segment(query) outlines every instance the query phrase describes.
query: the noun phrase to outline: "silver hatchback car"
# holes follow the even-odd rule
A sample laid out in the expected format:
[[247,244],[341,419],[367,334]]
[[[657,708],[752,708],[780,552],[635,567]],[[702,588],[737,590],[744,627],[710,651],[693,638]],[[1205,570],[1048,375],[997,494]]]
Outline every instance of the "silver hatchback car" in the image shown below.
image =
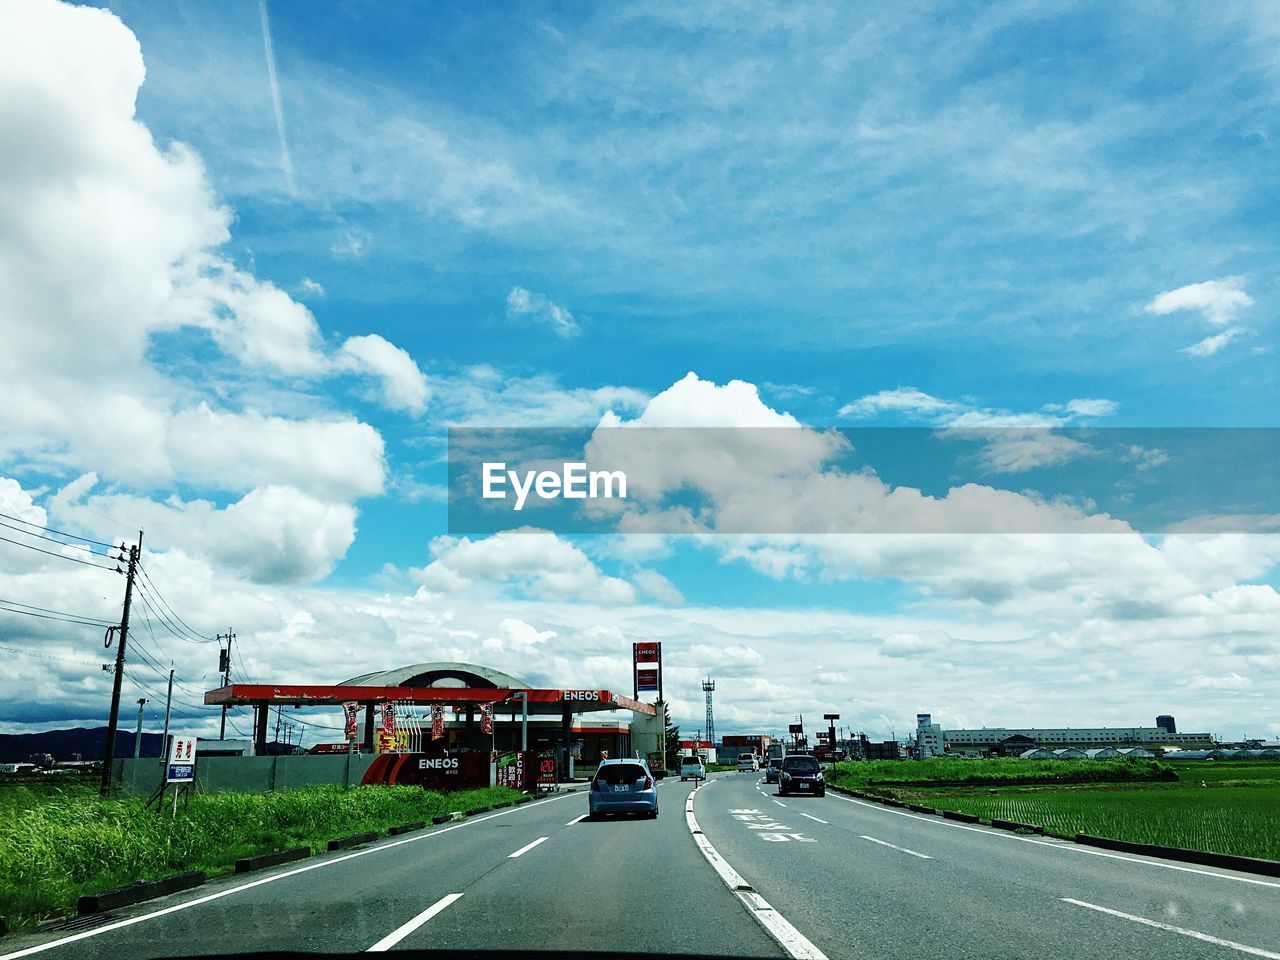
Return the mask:
[[659,810],[656,784],[644,760],[620,759],[602,760],[588,791],[589,815],[592,819],[611,814],[638,814],[652,818],[657,818]]

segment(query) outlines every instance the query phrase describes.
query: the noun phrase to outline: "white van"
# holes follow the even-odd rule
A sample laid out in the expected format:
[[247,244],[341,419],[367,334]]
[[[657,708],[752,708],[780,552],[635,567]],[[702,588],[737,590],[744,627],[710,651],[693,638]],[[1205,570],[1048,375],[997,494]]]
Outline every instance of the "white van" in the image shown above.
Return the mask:
[[759,763],[754,754],[741,754],[738,759],[738,768],[739,772],[758,772],[759,768]]
[[697,781],[706,779],[706,768],[701,758],[696,756],[682,758],[680,769],[681,781],[691,779]]

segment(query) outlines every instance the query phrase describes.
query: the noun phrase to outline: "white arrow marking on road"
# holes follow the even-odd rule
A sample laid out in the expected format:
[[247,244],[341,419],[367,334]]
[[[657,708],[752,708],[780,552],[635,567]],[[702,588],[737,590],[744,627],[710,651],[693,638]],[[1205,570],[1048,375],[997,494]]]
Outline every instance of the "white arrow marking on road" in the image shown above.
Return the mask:
[[566,826],[575,824],[583,820],[589,816],[589,814],[583,814],[566,823]]
[[460,893],[446,895],[430,907],[370,947],[367,952],[385,952],[464,895]]
[[829,825],[829,822],[813,816],[806,813],[801,813],[801,815],[807,818],[820,823]]
[[531,850],[549,838],[545,836],[539,838],[508,855],[508,858],[516,858]]
[[923,859],[933,859],[928,855],[889,843],[885,841],[866,835],[860,835],[862,839],[888,847],[913,856]]
[[1141,924],[1193,938],[1220,946],[1227,947],[1245,953],[1274,960],[1280,960],[1280,953],[1246,945],[1216,937],[1196,931],[1160,922],[1071,898],[1059,898],[1068,903]]

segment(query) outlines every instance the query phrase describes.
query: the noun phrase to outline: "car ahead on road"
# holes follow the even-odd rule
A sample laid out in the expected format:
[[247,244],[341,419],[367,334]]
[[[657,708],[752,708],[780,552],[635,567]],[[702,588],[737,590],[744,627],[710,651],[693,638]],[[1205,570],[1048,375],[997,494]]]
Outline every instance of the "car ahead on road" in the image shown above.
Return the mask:
[[802,794],[825,796],[825,781],[820,764],[816,758],[809,755],[798,754],[786,756],[782,759],[779,774],[779,795]]
[[758,762],[755,756],[751,754],[745,754],[738,757],[738,772],[755,772],[759,770]]
[[778,783],[782,762],[782,758],[779,757],[769,758],[765,771],[765,783]]
[[655,819],[660,811],[655,782],[646,763],[635,759],[612,759],[601,761],[588,791],[589,817],[593,819],[612,814],[637,814]]
[[680,770],[681,781],[685,781],[689,779],[698,780],[706,780],[706,768],[701,759],[697,757],[687,757],[682,760]]

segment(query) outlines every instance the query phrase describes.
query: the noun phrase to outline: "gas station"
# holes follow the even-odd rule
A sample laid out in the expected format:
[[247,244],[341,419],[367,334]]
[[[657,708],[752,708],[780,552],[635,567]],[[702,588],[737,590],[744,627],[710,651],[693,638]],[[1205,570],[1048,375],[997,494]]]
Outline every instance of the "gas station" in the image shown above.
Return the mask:
[[[570,780],[575,763],[593,767],[604,757],[627,757],[633,753],[633,722],[652,727],[657,712],[655,706],[609,690],[583,687],[533,688],[509,675],[486,667],[454,661],[415,664],[359,676],[336,684],[232,684],[205,693],[204,702],[211,706],[248,706],[254,709],[254,755],[267,754],[268,718],[273,709],[332,705],[346,710],[346,743],[369,755],[377,748],[416,752],[434,751],[499,753],[523,750],[555,755],[557,779]],[[381,738],[379,729],[394,732],[410,730],[417,739],[407,743],[404,731],[395,745]],[[383,723],[375,727],[375,711],[382,708]],[[614,711],[627,711],[630,715],[620,719]]]

